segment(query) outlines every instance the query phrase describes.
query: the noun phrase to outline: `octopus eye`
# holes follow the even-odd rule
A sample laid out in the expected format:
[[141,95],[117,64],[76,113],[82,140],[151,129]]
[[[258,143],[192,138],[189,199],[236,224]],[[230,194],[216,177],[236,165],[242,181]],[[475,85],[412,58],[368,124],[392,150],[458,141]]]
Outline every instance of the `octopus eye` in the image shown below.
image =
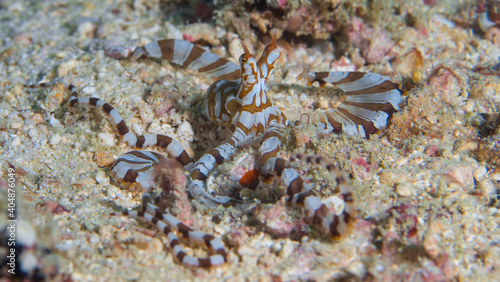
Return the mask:
[[241,61],[244,65],[245,64],[247,63],[247,58],[242,58]]

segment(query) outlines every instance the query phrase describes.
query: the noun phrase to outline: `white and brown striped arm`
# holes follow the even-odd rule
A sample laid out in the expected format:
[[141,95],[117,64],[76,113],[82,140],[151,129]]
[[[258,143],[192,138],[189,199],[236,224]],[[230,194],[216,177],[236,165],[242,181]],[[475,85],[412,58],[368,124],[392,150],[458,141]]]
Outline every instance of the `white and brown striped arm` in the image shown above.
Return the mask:
[[[351,187],[347,182],[345,175],[325,158],[321,156],[310,156],[299,154],[294,154],[289,161],[279,158],[271,158],[264,164],[261,174],[269,179],[275,176],[279,177],[287,188],[286,193],[288,197],[287,201],[294,206],[304,206],[306,222],[318,226],[323,233],[332,237],[338,237],[347,233],[350,226],[353,222],[355,213],[354,200]],[[326,168],[336,181],[344,201],[344,208],[343,212],[339,214],[335,214],[316,196],[314,191],[306,184],[295,169],[291,167],[291,163],[298,160],[314,165],[320,165]]]
[[276,44],[277,40],[277,32],[275,29],[273,32],[272,39],[271,43],[266,46],[261,56],[257,62],[258,69],[260,70],[260,77],[267,81],[275,66],[276,61],[277,61],[281,54],[280,50],[278,49]]
[[266,163],[268,159],[275,157],[278,153],[280,148],[281,143],[281,139],[283,138],[286,128],[288,124],[288,120],[283,115],[283,119],[281,123],[276,121],[272,121],[264,133],[262,137],[261,144],[259,150],[261,157],[261,163]]
[[316,124],[330,124],[333,128],[333,132],[351,135],[358,135],[364,137],[377,133],[382,129],[386,127],[390,116],[395,112],[399,110],[399,106],[403,101],[400,90],[397,84],[389,80],[389,78],[375,73],[355,72],[311,72],[306,68],[300,77],[307,79],[310,86],[317,81],[322,88],[328,82],[344,91],[347,99],[338,108],[326,110],[318,110],[310,115],[310,122]]
[[[191,159],[180,143],[176,140],[166,135],[156,134],[136,135],[131,132],[118,112],[109,104],[98,98],[78,98],[78,91],[74,85],[70,85],[71,96],[69,100],[69,107],[76,107],[86,105],[101,108],[107,116],[116,129],[118,134],[122,137],[122,141],[132,148],[158,147],[164,149],[183,166],[192,163]],[[143,151],[132,151],[117,159],[112,168],[111,174],[121,186],[132,188],[138,185],[147,191],[154,187],[154,181],[161,163],[165,162],[166,158],[158,153]]]
[[193,198],[198,199],[210,206],[214,206],[214,203],[225,204],[232,200],[232,198],[221,196],[213,196],[207,191],[206,180],[210,172],[217,166],[228,160],[236,153],[236,149],[240,144],[248,139],[247,132],[238,127],[236,127],[235,131],[231,137],[231,138],[202,156],[195,164],[191,172],[191,182],[188,187],[190,193]]
[[164,156],[155,152],[147,151],[130,151],[118,158],[111,167],[110,175],[120,187],[133,191],[137,190],[147,192],[155,188],[158,176],[160,176],[162,168],[169,168],[174,166],[168,162],[176,162],[173,160],[169,160]]
[[[193,229],[183,223],[169,213],[162,211],[157,207],[150,203],[146,203],[142,211],[124,211],[119,215],[137,217],[142,217],[158,227],[167,237],[170,248],[173,252],[174,257],[181,263],[188,266],[193,267],[209,268],[219,266],[223,264],[227,261],[227,253],[223,243],[217,238],[211,235],[198,231],[193,231]],[[207,248],[210,255],[205,258],[200,258],[189,255],[184,251],[178,238],[176,232],[182,235],[183,239],[187,241],[192,246],[202,246]],[[114,213],[110,215],[116,215]]]
[[150,43],[142,47],[138,47],[132,52],[130,48],[122,47],[114,47],[106,50],[106,55],[116,59],[129,58],[138,59],[149,58],[162,59],[167,60],[176,64],[182,65],[199,72],[214,80],[235,80],[240,78],[240,66],[237,64],[203,49],[203,48],[188,41],[176,39],[165,39]]
[[125,122],[116,109],[115,109],[108,103],[98,98],[78,98],[78,91],[74,85],[69,85],[69,89],[71,93],[71,96],[69,100],[69,107],[77,107],[82,105],[86,105],[101,108],[116,129],[118,134],[122,137],[122,142],[126,143],[129,146],[135,148],[142,148],[155,146],[166,150],[172,156],[184,166],[192,162],[189,156],[180,143],[176,140],[166,135],[156,134],[136,135],[131,131],[129,129]]

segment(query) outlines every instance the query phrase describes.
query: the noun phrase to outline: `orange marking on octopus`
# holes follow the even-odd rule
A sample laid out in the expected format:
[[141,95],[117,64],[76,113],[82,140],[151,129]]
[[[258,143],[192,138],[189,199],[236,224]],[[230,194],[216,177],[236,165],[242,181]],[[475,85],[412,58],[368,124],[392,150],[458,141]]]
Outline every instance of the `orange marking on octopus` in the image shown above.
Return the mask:
[[239,179],[239,184],[242,186],[248,186],[258,181],[259,181],[260,171],[261,173],[261,171],[257,169],[253,169],[244,173],[240,180]]

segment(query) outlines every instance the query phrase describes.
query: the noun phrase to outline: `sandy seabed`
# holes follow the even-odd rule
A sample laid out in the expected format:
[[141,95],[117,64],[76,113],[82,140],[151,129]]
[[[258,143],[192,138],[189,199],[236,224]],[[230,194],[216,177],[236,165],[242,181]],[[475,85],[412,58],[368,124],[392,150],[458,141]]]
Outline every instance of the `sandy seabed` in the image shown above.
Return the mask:
[[[231,132],[208,122],[202,111],[203,95],[211,82],[199,74],[165,62],[117,60],[104,56],[104,50],[112,46],[139,46],[161,38],[202,39],[212,45],[214,53],[237,60],[242,51],[239,42],[247,39],[212,23],[181,24],[165,19],[165,12],[140,1],[35,2],[5,0],[0,5],[0,177],[0,228],[8,215],[8,167],[15,169],[17,182],[18,240],[35,244],[24,252],[34,257],[47,280],[104,281],[144,280],[183,281],[323,281],[327,279],[403,281],[494,281],[500,276],[500,218],[498,198],[500,176],[498,147],[499,135],[497,115],[500,104],[500,72],[495,67],[500,56],[499,31],[495,26],[481,34],[450,20],[437,9],[422,27],[405,27],[405,32],[391,47],[391,58],[368,65],[344,58],[338,59],[324,48],[280,42],[283,51],[270,86],[277,104],[292,115],[329,101],[318,97],[318,90],[297,79],[305,62],[315,70],[354,70],[371,71],[388,75],[408,89],[402,110],[394,115],[385,135],[367,139],[338,135],[316,138],[312,126],[294,125],[286,136],[282,152],[285,157],[294,152],[325,155],[346,172],[353,187],[357,210],[357,220],[350,234],[337,240],[324,239],[318,231],[302,222],[301,210],[285,206],[284,199],[268,200],[283,193],[283,186],[276,186],[277,192],[253,193],[245,189],[240,195],[250,195],[244,206],[209,208],[195,201],[188,201],[184,191],[178,190],[171,212],[196,229],[221,237],[229,252],[227,265],[209,270],[186,268],[175,261],[162,233],[140,220],[108,215],[113,212],[140,206],[140,192],[121,189],[111,183],[107,175],[111,161],[128,151],[118,140],[111,125],[96,110],[69,110],[67,84],[75,84],[82,97],[95,96],[112,103],[136,133],[162,133],[177,138],[195,159],[224,140]],[[250,165],[257,149],[250,147],[238,152],[233,161],[218,168],[209,181],[215,189],[232,189],[235,176]],[[337,191],[328,185],[328,176],[323,169],[301,165],[304,176],[327,203],[338,203]],[[253,33],[247,41],[255,53],[260,53],[264,46]],[[411,60],[415,47],[422,54],[423,66]],[[32,88],[28,85],[53,82],[52,86]],[[9,252],[2,241],[1,258]],[[11,280],[3,265],[2,279]],[[408,80],[412,73],[418,84]]]

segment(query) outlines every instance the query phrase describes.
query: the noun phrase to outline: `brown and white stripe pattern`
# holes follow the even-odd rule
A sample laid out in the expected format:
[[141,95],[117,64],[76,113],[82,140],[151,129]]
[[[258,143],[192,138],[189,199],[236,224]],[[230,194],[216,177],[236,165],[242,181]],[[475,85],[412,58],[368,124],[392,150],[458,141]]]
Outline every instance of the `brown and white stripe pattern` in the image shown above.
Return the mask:
[[106,56],[118,59],[126,58],[141,59],[147,58],[163,59],[189,68],[198,71],[206,76],[215,80],[236,80],[240,78],[240,67],[236,64],[224,58],[222,58],[188,41],[176,39],[165,39],[150,43],[142,47],[138,47],[132,52],[130,48],[120,47],[116,47],[106,50]]
[[286,119],[283,115],[283,117],[284,122],[280,123],[281,122],[271,122],[262,137],[261,145],[259,150],[261,157],[261,162],[265,164],[267,160],[277,155],[279,151],[281,143],[281,139],[283,138],[287,123]]
[[168,162],[164,155],[149,151],[131,151],[119,157],[114,163],[111,168],[110,174],[118,183],[122,187],[132,191],[137,190],[146,192],[155,188],[157,178],[161,172],[162,163]]
[[[353,221],[355,213],[354,202],[351,186],[347,183],[347,179],[343,172],[338,169],[324,157],[320,156],[296,154],[291,157],[289,161],[281,158],[271,158],[264,164],[261,174],[268,178],[275,176],[279,177],[287,188],[286,195],[287,193],[289,203],[295,206],[303,206],[305,210],[305,215],[306,221],[314,225],[318,226],[323,233],[332,237],[338,237],[347,233],[349,227]],[[310,164],[322,166],[330,172],[335,180],[340,190],[345,204],[343,212],[339,214],[335,214],[317,197],[315,193],[303,180],[295,169],[290,167],[295,160],[300,160]]]
[[[176,259],[181,263],[191,267],[198,267],[207,268],[224,264],[227,260],[227,253],[222,242],[213,236],[192,229],[168,213],[162,212],[155,206],[149,202],[143,202],[144,211],[124,211],[122,215],[143,217],[153,223],[164,232],[168,239],[169,245],[173,252]],[[131,151],[118,158],[112,166],[110,174],[120,186],[135,189],[140,189],[144,191],[143,200],[150,198],[147,192],[155,187],[156,181],[161,169],[167,161],[166,157],[156,152],[144,151]],[[76,86],[70,85],[69,89],[71,93],[69,104],[72,108],[81,105],[88,105],[101,108],[115,127],[118,133],[129,146],[140,148],[148,146],[155,146],[166,149],[176,160],[184,166],[190,164],[191,160],[178,141],[166,135],[152,134],[137,136],[131,132],[117,111],[109,104],[98,98],[79,98]],[[182,233],[182,237],[192,245],[206,246],[212,254],[206,258],[198,258],[187,254],[181,246],[175,232]]]
[[[114,58],[151,58],[162,59],[194,69],[217,81],[208,89],[205,101],[206,116],[216,123],[225,126],[232,125],[235,129],[231,137],[219,146],[203,155],[191,168],[189,191],[194,198],[210,205],[230,202],[231,198],[211,194],[207,191],[206,180],[215,167],[229,160],[237,151],[239,147],[250,139],[260,138],[261,144],[259,151],[262,159],[261,185],[265,185],[276,176],[283,181],[287,189],[288,202],[293,205],[304,206],[307,221],[319,227],[324,233],[334,237],[344,235],[353,221],[354,203],[352,192],[343,173],[323,157],[315,156],[293,155],[289,161],[277,157],[285,130],[290,122],[267,94],[266,83],[280,55],[275,36],[258,61],[243,44],[245,53],[240,57],[239,66],[187,41],[172,39],[162,40],[134,49],[119,47],[107,51],[107,55]],[[357,72],[311,72],[306,69],[302,75],[310,84],[317,82],[323,87],[327,82],[344,90],[347,98],[339,108],[313,112],[310,121],[318,125],[321,132],[328,131],[366,137],[387,126],[387,120],[399,107],[402,102],[401,94],[397,85],[385,77],[377,74]],[[123,215],[141,216],[155,224],[166,234],[175,257],[182,263],[191,266],[208,267],[223,264],[228,258],[220,239],[192,230],[167,213],[160,212],[152,203],[146,203],[144,211],[123,213]],[[116,128],[123,141],[132,147],[141,148],[151,146],[164,148],[184,166],[191,164],[191,160],[179,142],[166,135],[151,134],[138,136],[131,132],[119,114],[112,106],[98,98],[78,98],[76,88],[72,84],[69,88],[72,94],[69,103],[71,107],[84,104],[101,108]],[[122,184],[139,186],[147,192],[154,187],[158,168],[167,159],[158,153],[145,151],[132,151],[117,159],[110,173]],[[334,176],[345,204],[343,213],[334,214],[315,194],[291,165],[297,159],[313,165],[322,165]],[[180,233],[189,242],[203,244],[216,253],[204,259],[189,256],[182,249],[173,230]]]
[[214,122],[222,126],[227,126],[231,125],[236,114],[239,111],[240,105],[237,101],[236,98],[241,82],[240,80],[231,81],[221,80],[213,83],[207,91],[204,103],[205,107],[205,113],[208,118]]
[[[88,105],[101,108],[115,127],[118,134],[122,137],[122,141],[132,148],[158,147],[164,149],[183,166],[185,166],[191,163],[191,159],[180,143],[176,140],[166,135],[156,134],[136,135],[130,131],[128,127],[116,109],[109,104],[98,98],[78,98],[78,91],[74,85],[69,85],[69,89],[71,93],[69,104],[72,108],[83,105]],[[154,188],[155,182],[161,162],[165,161],[165,157],[159,153],[144,151],[131,151],[117,159],[113,165],[110,173],[119,185],[134,190],[137,188],[147,191]]]
[[[125,211],[120,214],[124,216],[142,217],[158,227],[167,237],[169,246],[172,251],[175,258],[182,264],[192,267],[197,267],[208,268],[223,265],[227,260],[227,252],[222,242],[213,236],[199,231],[194,231],[189,227],[170,214],[161,210],[151,203],[146,203],[142,211]],[[211,255],[205,258],[200,258],[192,256],[186,253],[182,247],[176,233],[178,233],[192,246],[201,246],[206,247]]]
[[318,124],[330,124],[333,128],[333,132],[344,133],[350,135],[358,135],[362,137],[367,137],[386,127],[389,118],[392,114],[400,109],[399,106],[403,101],[398,85],[389,80],[389,78],[375,73],[355,72],[311,72],[306,68],[300,76],[308,80],[309,85],[318,82],[322,88],[328,82],[344,91],[347,99],[337,108],[314,112],[310,116],[311,123]]

